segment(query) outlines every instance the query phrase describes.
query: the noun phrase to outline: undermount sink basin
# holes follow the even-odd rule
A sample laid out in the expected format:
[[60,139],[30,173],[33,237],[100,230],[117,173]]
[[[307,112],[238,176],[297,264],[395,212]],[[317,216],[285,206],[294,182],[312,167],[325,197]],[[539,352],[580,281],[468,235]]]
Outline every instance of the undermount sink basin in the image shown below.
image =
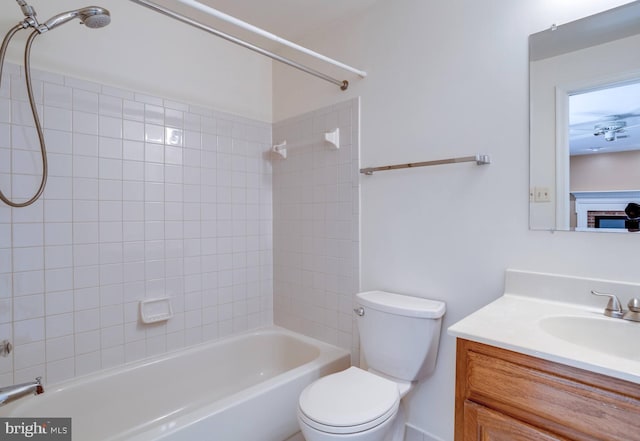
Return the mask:
[[542,330],[554,337],[579,346],[606,354],[630,360],[640,361],[640,324],[620,319],[601,317],[569,316],[553,316],[540,319],[539,324]]

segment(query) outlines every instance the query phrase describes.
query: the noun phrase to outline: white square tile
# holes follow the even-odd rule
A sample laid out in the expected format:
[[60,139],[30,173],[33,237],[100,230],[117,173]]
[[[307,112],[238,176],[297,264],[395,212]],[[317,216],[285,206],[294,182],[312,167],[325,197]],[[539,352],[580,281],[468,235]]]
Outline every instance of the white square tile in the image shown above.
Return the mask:
[[34,343],[24,344],[16,344],[14,348],[14,367],[16,371],[40,365],[45,362],[45,341],[39,341]]
[[74,311],[79,311],[98,308],[100,304],[99,287],[93,287],[89,288],[78,289],[74,290]]
[[98,114],[98,94],[90,91],[78,89],[73,89],[73,110],[78,111]]
[[[122,201],[115,201],[103,200],[99,202],[100,222],[115,222],[122,221],[123,216]],[[121,186],[118,187],[121,189]]]
[[[22,296],[14,298],[13,303],[13,318],[15,322],[43,317],[44,315],[44,295],[40,294],[34,295]],[[34,341],[33,339],[29,341]]]
[[123,201],[143,201],[145,198],[145,185],[143,182],[129,181],[123,181]]
[[124,344],[124,326],[117,325],[119,326],[108,327],[101,330],[101,340],[102,348],[109,348],[122,345]]
[[101,308],[101,326],[106,327],[120,325],[124,324],[124,320],[123,305],[112,305],[110,306],[106,306]]
[[[99,199],[102,201],[111,201],[111,203],[120,203],[123,198],[123,182],[119,180],[107,179],[101,179],[99,185]],[[104,211],[101,211],[101,219],[104,219]],[[120,216],[122,211],[119,211]]]
[[144,104],[140,102],[137,102],[129,100],[124,100],[123,105],[123,119],[144,122],[145,112]]
[[144,161],[144,151],[145,147],[143,142],[133,141],[124,139],[123,144],[123,157],[125,160],[140,161]]
[[[64,313],[72,312],[74,308],[74,298],[73,291],[67,291],[47,293],[45,297],[45,311],[48,317],[59,314],[64,315]],[[70,323],[74,323],[72,319]]]
[[109,138],[102,135],[99,139],[99,156],[102,158],[123,159],[123,144],[121,139]]
[[[74,177],[85,178],[98,178],[99,168],[99,161],[97,157],[74,156],[73,161],[73,165]],[[74,180],[74,187],[76,183]],[[74,194],[75,197],[75,191]]]
[[[87,200],[94,201],[98,199],[99,191],[99,183],[98,179],[92,178],[73,178],[73,198],[76,200]],[[97,157],[95,166],[97,167]],[[95,164],[91,163],[92,167]]]
[[24,248],[15,248],[13,251],[13,271],[17,272],[37,270],[41,270],[44,269],[43,247],[26,247]]
[[11,101],[7,99],[3,98],[0,98],[0,123],[11,123]]
[[44,107],[43,123],[43,127],[47,129],[53,129],[71,132],[73,125],[73,116],[71,110],[47,106]]
[[76,331],[75,340],[76,354],[79,355],[89,353],[96,351],[100,349],[100,333],[96,330],[91,330],[93,331],[79,332]]
[[13,343],[15,346],[27,344],[44,340],[44,320],[41,318],[29,320],[14,321],[13,329]]
[[[101,306],[108,306],[119,305],[123,304],[124,300],[124,289],[123,284],[119,283],[114,285],[109,285],[103,284],[100,289],[100,300]],[[110,265],[108,266],[113,267],[113,273],[117,273],[116,276],[121,278],[123,265],[122,264]]]
[[144,196],[146,201],[153,202],[164,202],[164,185],[161,183],[148,182],[144,184]]
[[165,130],[165,144],[172,146],[182,146],[184,142],[184,135],[182,130],[174,128],[168,127]]
[[73,153],[73,137],[71,132],[56,130],[45,130],[45,138],[46,142],[47,152],[54,153],[67,154],[69,155]]
[[[75,327],[75,331],[77,335],[89,331],[98,330],[100,327],[100,309],[88,309],[90,310],[77,311],[74,313]],[[93,347],[90,349],[94,349]]]
[[125,160],[123,163],[123,179],[129,181],[143,181],[145,178],[144,172],[145,168],[145,163],[138,161],[134,161]]
[[73,154],[78,155],[96,157],[98,156],[98,136],[94,134],[73,133]]
[[42,224],[36,223],[31,224],[23,223],[13,225],[13,247],[27,247],[44,246],[44,229]]
[[76,375],[83,375],[91,373],[97,371],[101,368],[101,353],[97,351],[76,356],[75,361],[75,369]]
[[153,182],[164,183],[164,165],[157,163],[145,163],[145,181],[149,182]]
[[169,108],[165,108],[165,121],[164,123],[168,126],[178,128],[182,128],[184,119],[184,112],[177,110]]
[[45,261],[45,267],[48,269],[62,268],[69,267],[73,266],[73,247],[69,245],[62,245],[58,246],[49,246],[45,247],[44,251]]
[[145,141],[149,143],[155,143],[164,144],[164,135],[165,135],[163,126],[150,124],[145,124]]
[[14,173],[18,173],[34,175],[38,175],[42,173],[41,154],[34,151],[14,150],[12,157],[12,168]]
[[[55,338],[72,335],[74,331],[74,318],[73,313],[66,313],[68,314],[51,315],[46,317],[46,334],[48,340]],[[73,341],[72,339],[70,347],[73,348]]]
[[164,163],[164,147],[160,145],[148,143],[145,146],[145,161],[148,162]]
[[99,158],[99,173],[100,179],[109,179],[122,180],[122,161],[117,159]]
[[101,265],[100,270],[100,286],[105,288],[105,285],[116,284],[121,284],[123,281],[123,265],[120,263],[116,264],[105,264]]
[[49,269],[45,271],[45,278],[46,288],[47,292],[66,291],[73,289],[73,268],[63,268],[61,269]]
[[44,228],[44,242],[45,246],[67,245],[71,245],[73,240],[73,236],[72,223],[45,223]]
[[145,242],[141,241],[135,242],[127,242],[123,243],[123,254],[124,262],[141,261],[145,259]]
[[48,158],[49,176],[70,177],[72,176],[72,171],[73,159],[71,155],[64,154],[48,153]]
[[43,92],[44,104],[47,106],[57,107],[65,109],[71,109],[73,101],[72,88],[60,85],[49,83],[44,83]]
[[100,242],[122,242],[122,222],[100,222],[99,225]]
[[98,135],[98,116],[97,114],[85,112],[74,110],[72,113],[72,119],[73,129],[75,133],[93,135]]
[[76,267],[74,270],[74,287],[76,290],[86,288],[95,287],[99,286],[99,266],[85,266],[83,267]]
[[123,128],[123,137],[125,140],[129,140],[141,142],[145,141],[145,127],[142,122],[134,121],[124,120],[122,124]]
[[145,107],[145,121],[150,124],[163,125],[165,124],[165,119],[164,115],[165,111],[164,108],[158,105],[146,104]]
[[99,115],[99,136],[104,137],[122,139],[123,135],[123,126],[121,118],[116,118],[109,116]]
[[61,382],[69,379],[74,377],[75,373],[75,358],[69,358],[56,361],[48,361],[46,368],[47,372],[46,376],[47,380],[47,383],[51,384]]
[[101,94],[99,97],[99,111],[100,115],[104,115],[118,118],[122,119],[123,109],[123,100],[119,97]]

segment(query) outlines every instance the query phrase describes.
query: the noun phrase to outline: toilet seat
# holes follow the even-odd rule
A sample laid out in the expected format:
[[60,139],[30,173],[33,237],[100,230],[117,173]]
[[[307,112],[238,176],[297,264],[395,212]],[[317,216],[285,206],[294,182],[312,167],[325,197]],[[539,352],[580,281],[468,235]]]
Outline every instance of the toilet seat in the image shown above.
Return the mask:
[[300,396],[298,413],[301,420],[309,426],[324,432],[339,434],[346,434],[360,432],[376,427],[394,416],[398,411],[400,399],[397,383],[355,367],[351,367],[344,371],[321,378],[305,388]]

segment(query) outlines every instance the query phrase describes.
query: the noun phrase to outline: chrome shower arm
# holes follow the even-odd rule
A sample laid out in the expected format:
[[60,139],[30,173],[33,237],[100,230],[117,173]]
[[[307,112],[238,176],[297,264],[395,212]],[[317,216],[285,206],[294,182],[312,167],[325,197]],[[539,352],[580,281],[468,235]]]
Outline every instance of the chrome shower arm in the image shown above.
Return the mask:
[[32,27],[36,29],[39,29],[40,25],[36,17],[37,14],[34,8],[28,4],[25,0],[15,0],[20,7],[23,13],[26,18],[21,24],[23,28]]
[[36,15],[35,9],[31,6],[24,0],[16,0],[16,1],[21,8],[21,9],[23,13],[26,17],[35,17]]

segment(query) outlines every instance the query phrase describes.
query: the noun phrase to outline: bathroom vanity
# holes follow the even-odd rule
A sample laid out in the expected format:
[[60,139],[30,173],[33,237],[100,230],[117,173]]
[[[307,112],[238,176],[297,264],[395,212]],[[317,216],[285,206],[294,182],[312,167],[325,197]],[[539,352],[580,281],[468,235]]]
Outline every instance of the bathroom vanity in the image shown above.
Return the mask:
[[449,333],[457,337],[455,441],[509,441],[586,440],[640,441],[640,324],[603,316],[605,302],[589,294],[591,289],[617,293],[625,301],[640,294],[640,285],[625,283],[509,270],[506,275],[505,294],[497,300],[450,327]]
[[496,347],[470,341],[459,338],[457,345],[455,441],[497,441],[606,440],[635,441],[640,440],[640,385]]

